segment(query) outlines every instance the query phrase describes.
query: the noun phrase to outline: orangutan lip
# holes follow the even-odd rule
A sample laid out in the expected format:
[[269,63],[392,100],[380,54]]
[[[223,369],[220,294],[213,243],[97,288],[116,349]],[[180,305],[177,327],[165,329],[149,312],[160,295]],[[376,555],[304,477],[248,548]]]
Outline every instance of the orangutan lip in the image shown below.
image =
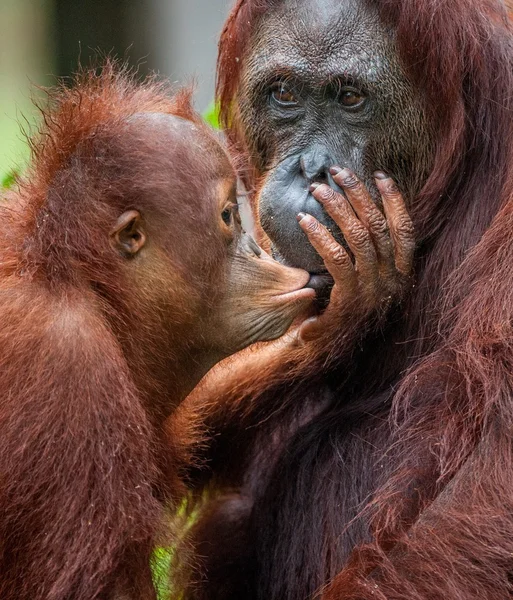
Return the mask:
[[317,291],[323,291],[327,288],[332,287],[334,283],[333,278],[327,273],[312,273],[308,282],[305,286],[313,289]]
[[316,292],[309,285],[309,280],[306,280],[307,273],[304,273],[305,279],[294,288],[289,290],[289,291],[278,294],[275,298],[280,302],[292,302],[308,300],[311,301],[315,300]]
[[316,296],[315,301],[315,305],[318,311],[322,313],[328,306],[330,299],[330,295],[334,282],[332,277],[327,273],[311,273],[309,281],[306,286],[312,288],[315,292]]
[[306,301],[311,302],[315,300],[315,293],[312,289],[307,286],[302,287],[302,288],[292,291],[281,294],[276,297],[280,303],[284,302],[289,303],[300,302],[304,302]]

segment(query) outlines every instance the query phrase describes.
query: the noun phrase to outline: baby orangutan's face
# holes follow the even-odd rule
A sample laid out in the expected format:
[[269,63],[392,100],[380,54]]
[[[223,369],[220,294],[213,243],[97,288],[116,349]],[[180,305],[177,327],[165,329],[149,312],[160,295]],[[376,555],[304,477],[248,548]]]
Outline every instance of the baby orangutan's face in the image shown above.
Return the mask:
[[308,308],[315,297],[315,290],[305,287],[309,281],[309,274],[303,270],[284,266],[274,260],[258,246],[251,236],[242,229],[238,213],[234,188],[234,179],[226,181],[224,188],[232,189],[229,195],[221,192],[220,199],[225,197],[223,208],[217,221],[228,241],[225,272],[217,303],[213,310],[211,335],[213,344],[226,356],[258,341],[271,340],[281,336],[289,327],[294,319]]
[[173,198],[171,202],[179,202],[186,214],[179,220],[183,223],[181,235],[176,235],[172,243],[176,250],[177,237],[186,241],[187,267],[188,281],[199,288],[209,310],[200,311],[191,335],[217,359],[227,356],[255,342],[274,339],[284,334],[295,318],[311,305],[316,293],[306,286],[310,275],[305,271],[284,266],[270,258],[242,228],[238,210],[236,191],[236,176],[225,152],[210,131],[187,121],[182,121],[175,131],[181,133],[173,145],[175,158],[179,152],[182,168],[173,175],[186,180],[173,185],[175,190],[182,189],[181,197]]
[[310,277],[306,271],[284,266],[270,258],[242,228],[238,212],[235,173],[221,145],[206,126],[173,115],[142,115],[133,122],[139,136],[135,141],[143,154],[152,157],[151,166],[144,175],[147,181],[142,196],[134,199],[138,211],[131,210],[123,215],[127,223],[121,222],[115,233],[119,250],[138,257],[132,264],[134,278],[142,277],[137,287],[144,288],[145,301],[155,307],[161,319],[161,355],[188,355],[203,372],[225,357],[255,342],[275,339],[284,334],[295,318],[311,306],[315,296],[314,290],[306,287]]
[[[315,290],[305,287],[309,281],[309,274],[303,270],[284,266],[274,260],[258,246],[252,237],[243,230],[239,215],[236,191],[236,177],[225,153],[215,141],[217,148],[211,148],[210,161],[203,161],[201,168],[203,175],[209,174],[212,184],[198,192],[198,203],[210,203],[212,210],[209,223],[205,225],[215,233],[217,249],[211,253],[219,255],[221,268],[216,280],[211,282],[210,296],[213,300],[208,318],[203,323],[203,338],[218,357],[224,357],[238,351],[255,342],[275,339],[284,334],[295,318],[310,307],[315,297]],[[201,253],[207,248],[196,248]],[[217,197],[211,199],[212,190]],[[203,141],[212,144],[213,139]]]

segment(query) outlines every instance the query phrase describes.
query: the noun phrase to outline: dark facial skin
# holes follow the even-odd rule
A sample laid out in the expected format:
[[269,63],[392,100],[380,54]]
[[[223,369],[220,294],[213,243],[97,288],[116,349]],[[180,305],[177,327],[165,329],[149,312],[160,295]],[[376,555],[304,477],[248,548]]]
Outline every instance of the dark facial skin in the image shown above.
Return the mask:
[[134,302],[149,303],[148,321],[130,324],[139,342],[132,360],[135,365],[145,364],[167,392],[165,406],[160,409],[164,415],[190,391],[214,364],[231,354],[255,342],[278,338],[287,330],[294,319],[311,306],[315,291],[305,287],[309,279],[307,272],[279,264],[264,253],[250,236],[242,230],[237,208],[235,174],[221,145],[202,127],[173,115],[136,115],[131,121],[133,144],[137,144],[143,155],[154,157],[152,167],[143,174],[148,180],[147,192],[134,198],[133,206],[121,214],[111,230],[111,244],[126,260],[126,275],[134,284]]
[[372,175],[378,169],[392,176],[408,202],[420,189],[431,164],[430,135],[424,108],[397,61],[392,34],[379,20],[375,11],[364,2],[332,0],[286,0],[265,15],[250,45],[251,50],[245,60],[242,83],[239,93],[238,115],[256,167],[265,177],[258,199],[261,224],[271,240],[274,255],[283,263],[303,268],[313,273],[325,272],[325,264],[296,222],[297,213],[307,213],[315,217],[347,248],[339,228],[311,193],[310,183],[326,183],[336,190],[341,191],[329,170],[334,165],[348,168],[359,177],[378,206],[383,207]]

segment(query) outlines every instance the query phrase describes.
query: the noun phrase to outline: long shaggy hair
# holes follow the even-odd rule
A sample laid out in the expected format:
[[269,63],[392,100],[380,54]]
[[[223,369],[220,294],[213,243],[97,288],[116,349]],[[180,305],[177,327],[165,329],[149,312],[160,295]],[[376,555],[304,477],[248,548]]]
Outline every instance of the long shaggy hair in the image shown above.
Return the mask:
[[[513,447],[511,443],[513,420],[513,233],[513,42],[506,9],[500,0],[373,0],[385,22],[395,27],[399,57],[430,110],[429,118],[437,134],[433,169],[418,197],[412,200],[411,210],[420,244],[416,256],[416,285],[399,309],[376,335],[371,331],[351,364],[320,372],[314,354],[292,377],[278,364],[249,375],[231,401],[212,401],[212,431],[221,432],[211,457],[218,484],[239,482],[258,499],[237,527],[248,540],[247,556],[231,557],[238,570],[220,567],[225,588],[229,577],[255,577],[258,598],[306,598],[324,582],[335,579],[325,598],[436,600],[503,599],[513,594]],[[259,182],[233,109],[241,79],[244,55],[257,24],[276,0],[238,0],[225,26],[220,43],[218,89],[222,118],[232,150],[251,189]],[[254,424],[294,427],[284,414],[324,389],[323,378],[336,392],[327,409],[287,439],[280,459],[271,457],[277,449],[272,438],[258,442]],[[207,509],[200,535],[219,530],[220,511]],[[347,564],[347,555],[365,539],[371,543],[353,553]],[[207,584],[204,597],[196,589],[194,598],[212,597]],[[265,467],[247,461],[252,452]],[[237,448],[237,457],[230,459],[230,445]],[[214,557],[205,569],[218,567]]]

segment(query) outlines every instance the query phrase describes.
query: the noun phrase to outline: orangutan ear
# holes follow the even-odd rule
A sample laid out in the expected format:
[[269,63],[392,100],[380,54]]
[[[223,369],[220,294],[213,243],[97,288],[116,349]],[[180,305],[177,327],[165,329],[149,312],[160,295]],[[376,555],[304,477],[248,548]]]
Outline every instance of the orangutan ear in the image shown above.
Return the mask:
[[134,210],[130,210],[123,213],[118,219],[114,227],[110,233],[111,242],[114,248],[123,256],[127,258],[134,257],[145,245],[147,237],[143,227],[142,217],[138,211]]

